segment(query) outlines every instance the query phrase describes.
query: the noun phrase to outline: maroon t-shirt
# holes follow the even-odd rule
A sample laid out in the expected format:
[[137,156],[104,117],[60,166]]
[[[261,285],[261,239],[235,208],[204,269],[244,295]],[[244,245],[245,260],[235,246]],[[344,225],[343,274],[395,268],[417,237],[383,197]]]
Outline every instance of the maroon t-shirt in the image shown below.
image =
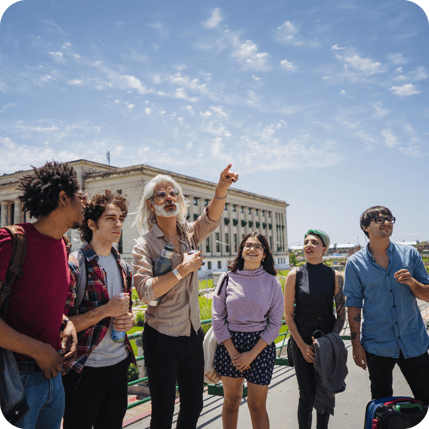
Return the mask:
[[[27,253],[22,269],[24,274],[12,285],[11,293],[7,299],[8,307],[0,316],[7,324],[17,331],[30,337],[52,345],[56,350],[60,350],[60,328],[64,311],[67,294],[71,280],[66,249],[64,241],[55,239],[38,232],[31,223],[20,224],[25,230],[27,238]],[[0,279],[4,280],[9,263],[12,247],[11,237],[7,231],[0,229]],[[30,360],[28,356],[16,354],[17,358],[21,360]]]

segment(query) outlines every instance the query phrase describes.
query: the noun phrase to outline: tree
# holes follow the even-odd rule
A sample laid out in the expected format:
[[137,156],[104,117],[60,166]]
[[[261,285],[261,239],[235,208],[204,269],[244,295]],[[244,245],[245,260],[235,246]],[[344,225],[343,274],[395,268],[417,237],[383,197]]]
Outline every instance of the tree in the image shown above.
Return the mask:
[[292,252],[289,255],[289,261],[291,266],[296,266],[298,262],[296,255]]

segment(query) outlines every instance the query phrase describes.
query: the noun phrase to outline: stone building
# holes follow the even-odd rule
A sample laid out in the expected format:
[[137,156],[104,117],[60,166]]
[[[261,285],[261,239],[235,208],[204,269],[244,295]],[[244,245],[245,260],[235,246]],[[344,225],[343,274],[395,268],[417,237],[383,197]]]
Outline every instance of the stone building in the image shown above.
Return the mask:
[[[266,236],[273,251],[277,269],[289,268],[286,217],[287,202],[240,190],[233,187],[229,189],[223,218],[220,225],[212,235],[199,246],[205,257],[206,264],[201,268],[201,276],[210,271],[224,271],[228,262],[235,256],[238,245],[246,233],[253,231],[258,231]],[[189,201],[189,221],[195,220],[203,211],[213,196],[216,184],[210,182],[145,165],[138,165],[120,168],[85,160],[70,161],[76,171],[80,185],[89,196],[106,188],[126,195],[129,203],[129,214],[124,223],[122,237],[117,247],[123,258],[130,263],[132,258],[131,254],[135,239],[139,236],[136,227],[131,228],[134,218],[132,213],[136,212],[146,182],[158,174],[169,174],[182,186],[185,195]],[[0,176],[1,226],[32,220],[22,211],[22,205],[18,198],[19,194],[17,187],[20,177],[30,170]],[[67,233],[72,242],[74,251],[81,246],[79,232],[71,230]]]

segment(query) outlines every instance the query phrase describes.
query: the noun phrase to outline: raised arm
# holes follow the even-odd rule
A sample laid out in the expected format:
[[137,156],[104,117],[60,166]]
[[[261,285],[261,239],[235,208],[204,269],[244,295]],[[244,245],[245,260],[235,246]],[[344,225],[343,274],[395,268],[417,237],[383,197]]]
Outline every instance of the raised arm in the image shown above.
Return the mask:
[[305,360],[310,363],[313,363],[315,354],[314,353],[314,347],[305,343],[299,333],[297,327],[293,318],[293,313],[295,301],[295,290],[296,274],[296,270],[292,270],[288,275],[286,279],[285,287],[284,302],[284,307],[285,321],[291,334],[297,345],[300,349],[303,355]]
[[221,173],[215,192],[215,195],[208,206],[208,214],[209,218],[213,221],[217,221],[222,215],[224,208],[228,189],[230,185],[238,180],[238,174],[237,174],[228,170],[233,166],[230,163]]
[[344,279],[342,274],[336,271],[335,276],[335,298],[337,318],[332,331],[340,335],[341,331],[343,328],[345,320],[345,298],[343,293]]

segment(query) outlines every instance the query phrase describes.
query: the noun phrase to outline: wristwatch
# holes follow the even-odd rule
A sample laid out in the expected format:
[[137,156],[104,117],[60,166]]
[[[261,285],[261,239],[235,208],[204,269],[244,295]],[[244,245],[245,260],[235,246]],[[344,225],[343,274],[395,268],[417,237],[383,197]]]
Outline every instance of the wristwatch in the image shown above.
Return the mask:
[[177,269],[175,269],[172,271],[173,273],[179,281],[183,278],[180,273],[179,273]]

